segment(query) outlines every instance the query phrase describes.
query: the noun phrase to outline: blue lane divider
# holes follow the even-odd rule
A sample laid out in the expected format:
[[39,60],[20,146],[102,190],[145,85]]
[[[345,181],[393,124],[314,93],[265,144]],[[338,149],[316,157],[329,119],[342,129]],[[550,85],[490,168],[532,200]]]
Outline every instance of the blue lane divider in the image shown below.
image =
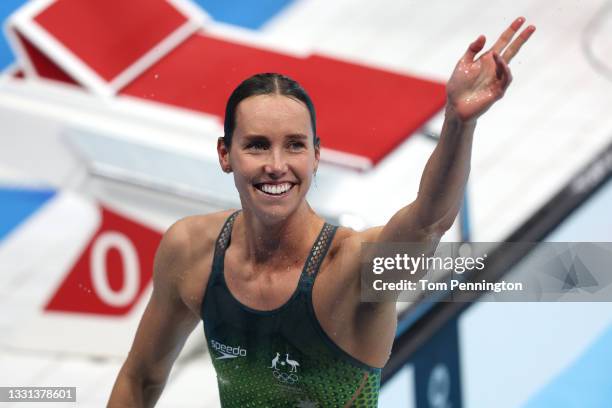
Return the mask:
[[[3,34],[0,38],[0,71],[12,64],[15,58],[11,50],[3,31]],[[10,14],[24,4],[28,0],[0,0],[0,21],[3,23]]]
[[571,365],[548,384],[541,389],[525,404],[523,408],[537,408],[544,407],[567,408],[574,407],[589,408],[612,407],[612,325]]
[[217,21],[252,29],[258,29],[284,8],[295,0],[259,0],[255,1],[251,0],[194,0],[199,5]]
[[55,191],[48,189],[29,189],[0,187],[0,241],[4,239],[8,234],[54,196]]

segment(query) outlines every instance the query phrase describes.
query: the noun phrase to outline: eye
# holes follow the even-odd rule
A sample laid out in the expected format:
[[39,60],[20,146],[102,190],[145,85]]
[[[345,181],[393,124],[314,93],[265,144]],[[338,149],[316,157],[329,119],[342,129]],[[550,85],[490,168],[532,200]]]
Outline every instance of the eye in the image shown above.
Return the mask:
[[267,143],[266,143],[262,141],[255,141],[251,142],[246,145],[246,149],[253,150],[264,150],[268,147]]
[[289,148],[294,151],[298,151],[303,149],[306,147],[304,143],[299,141],[293,141],[289,143]]

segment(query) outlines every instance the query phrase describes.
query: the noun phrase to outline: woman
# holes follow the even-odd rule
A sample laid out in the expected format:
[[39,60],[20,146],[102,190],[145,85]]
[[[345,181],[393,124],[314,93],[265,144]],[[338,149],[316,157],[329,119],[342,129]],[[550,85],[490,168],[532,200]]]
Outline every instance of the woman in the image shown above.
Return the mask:
[[360,303],[359,253],[362,242],[420,242],[433,249],[455,220],[468,174],[472,140],[477,118],[503,95],[512,78],[507,65],[536,28],[531,25],[512,41],[525,19],[517,18],[488,52],[475,59],[476,54],[484,48],[484,35],[470,45],[447,84],[448,102],[441,138],[424,171],[417,200],[397,212],[386,225],[361,232],[329,225],[309,207],[305,197],[316,172],[320,153],[314,106],[306,93],[295,81],[277,74],[260,74],[246,80],[232,94],[226,107],[225,136],[218,141],[218,156],[223,171],[233,174],[243,209],[181,219],[166,232],[156,255],[153,294],[142,318],[131,350],[119,374],[110,399],[109,406],[152,406],[159,397],[174,361],[189,334],[202,317],[209,349],[217,374],[221,405],[231,407],[255,406],[302,407],[377,406],[381,369],[388,359],[396,327],[395,303]]

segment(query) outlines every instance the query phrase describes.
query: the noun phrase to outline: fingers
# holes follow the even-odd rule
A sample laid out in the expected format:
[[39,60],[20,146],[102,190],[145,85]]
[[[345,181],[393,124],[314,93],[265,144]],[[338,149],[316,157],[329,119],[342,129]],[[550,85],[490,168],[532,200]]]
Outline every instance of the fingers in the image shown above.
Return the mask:
[[485,36],[484,35],[480,35],[475,41],[471,43],[466,52],[464,56],[465,60],[468,62],[473,62],[475,58],[476,54],[482,50],[485,44],[486,40]]
[[499,81],[500,79],[500,85],[502,90],[505,90],[512,81],[512,75],[508,66],[507,62],[497,53],[493,51],[493,57],[495,61],[496,65],[496,76]]
[[502,57],[505,61],[509,63],[512,59],[518,52],[523,45],[530,37],[536,30],[535,26],[531,25],[521,32],[521,33],[510,45],[504,52],[502,55]]
[[[491,52],[500,54],[508,64],[536,30],[535,26],[530,25],[521,32],[517,38],[513,40],[514,37],[525,21],[525,17],[519,17],[512,22],[512,23],[502,34],[500,37],[491,48]],[[472,43],[470,45],[464,56],[464,60],[468,62],[473,62],[476,55],[483,49],[486,39],[482,34]]]
[[490,50],[494,52],[501,53],[504,48],[508,45],[518,30],[522,25],[526,19],[523,17],[518,17],[502,34]]

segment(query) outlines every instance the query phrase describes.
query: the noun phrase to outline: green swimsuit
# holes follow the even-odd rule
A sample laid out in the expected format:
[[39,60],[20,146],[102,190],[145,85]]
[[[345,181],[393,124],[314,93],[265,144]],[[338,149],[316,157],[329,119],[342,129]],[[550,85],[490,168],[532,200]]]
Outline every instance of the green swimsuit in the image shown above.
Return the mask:
[[225,222],[216,243],[212,269],[201,310],[205,333],[212,360],[216,371],[221,402],[223,407],[301,407],[377,407],[381,370],[360,362],[338,347],[324,332],[315,316],[312,300],[312,287],[319,268],[326,254],[337,228],[326,222],[313,246],[302,271],[297,288],[292,296],[285,304],[274,310],[262,311],[252,309],[240,303],[230,292],[226,284],[223,271],[225,251],[230,244],[233,223],[239,212],[235,212]]

